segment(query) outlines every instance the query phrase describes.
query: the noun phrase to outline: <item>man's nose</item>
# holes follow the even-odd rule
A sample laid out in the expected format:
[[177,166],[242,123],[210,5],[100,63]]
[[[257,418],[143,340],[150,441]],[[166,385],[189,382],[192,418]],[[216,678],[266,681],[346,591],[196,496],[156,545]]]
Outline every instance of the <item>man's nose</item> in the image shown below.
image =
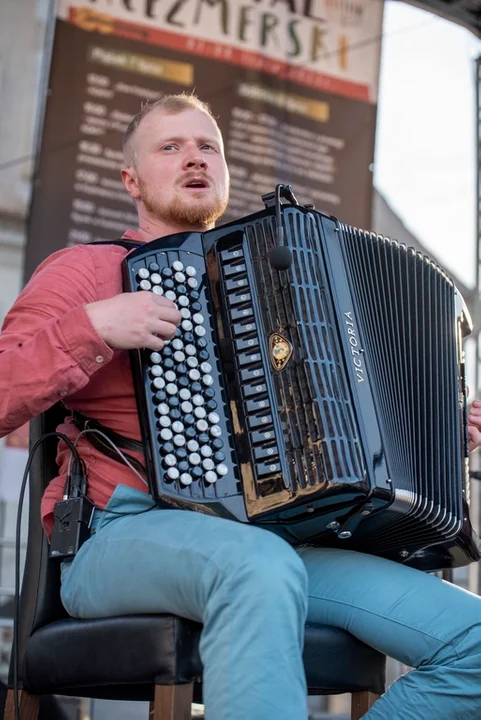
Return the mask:
[[200,150],[196,147],[194,148],[189,148],[185,155],[184,161],[184,165],[185,169],[199,168],[206,169],[207,163],[204,158]]

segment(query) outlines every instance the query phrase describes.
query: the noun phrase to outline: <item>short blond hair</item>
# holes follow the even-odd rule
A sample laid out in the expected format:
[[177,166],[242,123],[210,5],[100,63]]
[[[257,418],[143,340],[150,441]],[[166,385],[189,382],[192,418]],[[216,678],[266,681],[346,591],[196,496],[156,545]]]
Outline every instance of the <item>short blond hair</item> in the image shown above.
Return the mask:
[[148,103],[144,104],[139,112],[133,118],[129,124],[122,138],[122,148],[127,166],[133,166],[135,163],[134,153],[132,149],[132,139],[135,134],[137,129],[144,118],[156,109],[167,115],[175,115],[190,110],[199,110],[207,114],[217,126],[217,121],[213,114],[209,105],[201,100],[193,94],[183,93],[173,95],[167,95],[154,103]]

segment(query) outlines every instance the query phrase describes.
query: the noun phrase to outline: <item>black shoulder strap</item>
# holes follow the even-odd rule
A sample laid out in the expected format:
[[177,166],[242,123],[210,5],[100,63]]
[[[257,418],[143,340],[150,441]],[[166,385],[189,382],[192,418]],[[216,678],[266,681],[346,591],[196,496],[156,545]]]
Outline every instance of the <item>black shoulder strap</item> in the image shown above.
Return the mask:
[[123,239],[115,239],[117,240],[93,241],[85,244],[90,245],[116,245],[121,246],[129,250],[139,247],[145,243],[138,241]]

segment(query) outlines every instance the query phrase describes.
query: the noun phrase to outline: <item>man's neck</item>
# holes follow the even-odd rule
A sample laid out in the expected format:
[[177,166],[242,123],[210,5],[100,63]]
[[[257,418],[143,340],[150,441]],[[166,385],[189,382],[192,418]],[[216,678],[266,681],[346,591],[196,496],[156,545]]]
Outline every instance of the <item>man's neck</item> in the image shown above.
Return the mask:
[[184,232],[196,232],[205,231],[207,228],[198,227],[189,225],[182,225],[177,223],[143,217],[139,216],[139,224],[138,233],[146,243],[158,238],[177,233]]

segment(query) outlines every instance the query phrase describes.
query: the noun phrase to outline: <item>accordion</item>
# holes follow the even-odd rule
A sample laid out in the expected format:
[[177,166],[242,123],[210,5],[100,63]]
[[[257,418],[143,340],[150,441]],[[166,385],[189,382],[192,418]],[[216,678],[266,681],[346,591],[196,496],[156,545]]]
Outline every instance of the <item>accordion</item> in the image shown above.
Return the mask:
[[427,257],[393,240],[349,226],[309,206],[299,205],[289,186],[279,186],[264,198],[265,210],[208,231],[180,233],[154,240],[129,253],[122,266],[125,291],[148,290],[174,300],[183,318],[175,336],[160,353],[147,350],[132,351],[131,359],[151,496],[167,506],[203,512],[270,529],[294,544],[342,547],[378,555],[428,570],[463,565],[480,558],[469,516],[469,479],[466,418],[466,392],[462,338],[472,330],[468,311],[450,277]]

